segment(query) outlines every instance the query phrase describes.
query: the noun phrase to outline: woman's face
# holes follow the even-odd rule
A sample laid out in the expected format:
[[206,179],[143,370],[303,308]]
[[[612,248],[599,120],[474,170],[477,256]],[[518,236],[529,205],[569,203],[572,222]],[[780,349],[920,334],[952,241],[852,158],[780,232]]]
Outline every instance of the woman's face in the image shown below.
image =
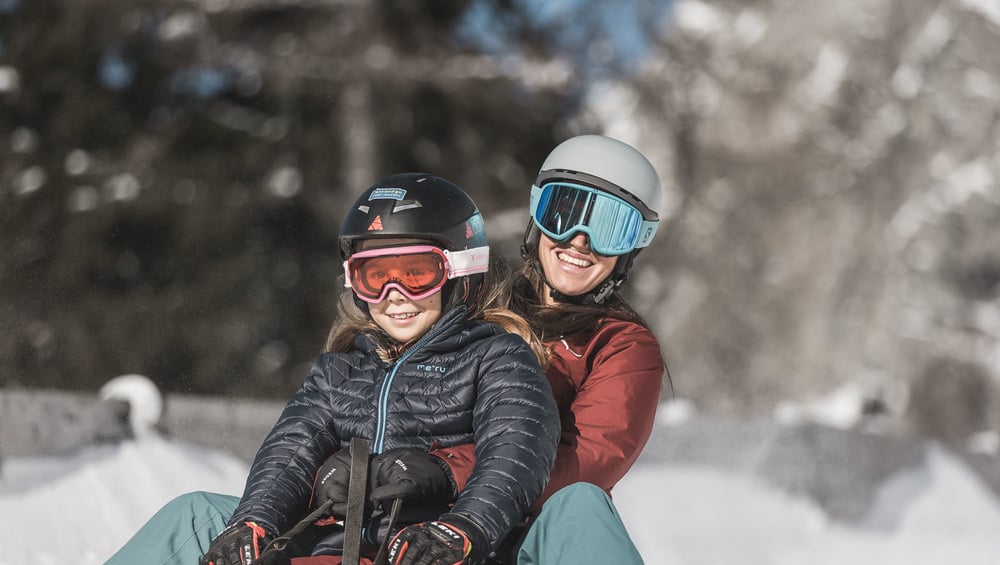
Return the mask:
[[[594,289],[611,274],[615,267],[618,256],[600,256],[590,250],[589,241],[584,233],[577,233],[570,239],[560,243],[541,233],[538,248],[539,259],[547,281],[556,291],[569,296],[578,296]],[[546,292],[544,298],[546,305],[553,305],[556,301]]]
[[[422,336],[442,315],[441,291],[420,300],[412,300],[393,287],[382,302],[369,304],[369,314],[373,321],[395,340],[401,343],[405,343]],[[359,243],[358,252],[377,246],[391,245],[395,246],[426,245],[428,241],[409,239],[386,239],[382,240],[366,240]]]

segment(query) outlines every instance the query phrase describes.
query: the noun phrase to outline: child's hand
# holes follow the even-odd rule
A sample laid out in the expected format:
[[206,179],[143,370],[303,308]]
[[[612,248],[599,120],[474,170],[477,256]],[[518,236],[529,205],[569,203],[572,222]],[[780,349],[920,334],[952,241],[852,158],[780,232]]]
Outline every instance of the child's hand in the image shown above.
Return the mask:
[[252,522],[247,522],[243,524],[236,524],[225,529],[212,541],[207,552],[200,560],[200,565],[246,565],[257,558],[267,545],[270,537],[262,527]]
[[335,515],[343,518],[346,514],[350,481],[351,457],[349,450],[344,449],[331,456],[321,467],[317,473],[312,500],[312,508],[317,508],[329,500],[333,503],[330,511]]

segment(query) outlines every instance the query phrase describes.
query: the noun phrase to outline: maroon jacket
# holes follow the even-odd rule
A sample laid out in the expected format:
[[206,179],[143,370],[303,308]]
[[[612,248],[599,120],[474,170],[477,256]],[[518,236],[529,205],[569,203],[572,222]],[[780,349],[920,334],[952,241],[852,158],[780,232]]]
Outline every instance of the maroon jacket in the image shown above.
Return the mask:
[[[648,329],[636,323],[604,317],[593,334],[573,337],[548,343],[552,350],[552,362],[546,373],[559,408],[562,430],[554,467],[548,485],[533,507],[534,514],[546,499],[564,486],[581,481],[594,484],[609,492],[631,467],[649,438],[658,406],[664,366],[658,342]],[[473,445],[463,445],[434,451],[450,464],[459,488],[463,487],[474,466]]]

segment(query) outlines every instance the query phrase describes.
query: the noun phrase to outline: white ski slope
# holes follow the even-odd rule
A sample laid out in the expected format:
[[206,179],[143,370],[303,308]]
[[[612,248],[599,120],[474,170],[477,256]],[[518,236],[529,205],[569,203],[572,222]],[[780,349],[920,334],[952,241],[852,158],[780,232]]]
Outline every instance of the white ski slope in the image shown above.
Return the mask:
[[[870,526],[851,526],[832,520],[810,499],[790,495],[746,473],[714,467],[659,463],[647,453],[614,490],[615,501],[634,540],[648,565],[828,565],[994,565],[1000,562],[1000,503],[985,484],[963,464],[943,450],[929,446],[923,467],[883,482],[876,496],[875,515],[865,520]],[[161,505],[178,495],[195,489],[240,495],[249,464],[231,455],[159,436],[153,429],[161,410],[162,399],[148,378],[128,375],[111,380],[100,395],[130,401],[136,439],[116,445],[90,447],[64,457],[4,459],[0,475],[0,565],[99,564],[112,555]],[[668,439],[688,412],[682,402],[662,409],[653,437]],[[850,422],[842,416],[858,411],[838,409],[839,421]]]
[[[996,564],[1000,553],[1000,509],[995,498],[973,474],[942,451],[930,451],[922,490],[901,489],[907,497],[894,496],[889,485],[880,497],[896,515],[895,527],[880,530],[852,528],[830,521],[818,507],[806,500],[790,496],[743,475],[708,468],[638,464],[615,490],[615,500],[647,564],[656,565],[834,565],[887,565]],[[94,447],[64,458],[6,459],[0,479],[0,565],[99,564],[112,554],[157,508],[177,494],[197,489],[239,494],[248,464],[227,455],[173,441],[154,434],[144,434],[137,439],[117,446]]]

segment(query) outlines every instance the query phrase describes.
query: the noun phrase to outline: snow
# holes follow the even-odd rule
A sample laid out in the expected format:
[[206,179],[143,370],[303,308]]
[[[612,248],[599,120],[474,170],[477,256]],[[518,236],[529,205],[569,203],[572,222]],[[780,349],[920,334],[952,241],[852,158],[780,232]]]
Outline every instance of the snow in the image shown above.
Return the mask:
[[154,433],[145,433],[137,439],[114,446],[91,447],[69,457],[4,459],[0,479],[0,529],[6,542],[0,556],[0,565],[75,563],[83,565],[103,563],[161,506],[175,496],[193,490],[204,490],[239,495],[248,470],[247,463],[228,455],[162,438]]
[[[996,533],[1000,517],[995,499],[960,465],[940,451],[931,452],[922,492],[911,498],[911,489],[888,484],[880,496],[883,520],[864,529],[831,522],[817,506],[744,477],[712,469],[689,467],[636,467],[615,490],[615,499],[634,539],[648,564],[723,564],[816,565],[831,564],[913,565],[951,563],[976,564],[994,563],[1000,546]],[[639,510],[659,508],[658,515]]]
[[[943,563],[994,564],[1000,551],[1000,502],[977,476],[949,452],[930,443],[921,466],[905,468],[882,483],[865,518],[854,525],[835,520],[809,498],[782,490],[747,470],[671,462],[649,449],[614,490],[615,504],[648,565],[825,565],[937,565]],[[228,454],[161,436],[154,427],[162,408],[162,398],[154,385],[140,375],[128,375],[111,380],[100,395],[129,401],[137,438],[117,445],[92,446],[62,457],[6,459],[0,470],[0,530],[8,542],[0,554],[0,565],[74,563],[83,565],[103,563],[162,505],[181,493],[202,490],[237,495],[242,491],[249,463]],[[692,404],[681,401],[662,405],[649,446],[662,445],[696,413]],[[856,403],[856,394],[843,389],[798,411],[798,416],[829,415]]]
[[[648,565],[677,565],[750,564],[773,565],[827,564],[916,565],[950,563],[969,565],[995,563],[1000,550],[1000,507],[996,499],[970,471],[943,450],[931,448],[924,469],[888,480],[877,497],[876,510],[865,525],[846,525],[832,520],[811,501],[776,489],[746,474],[707,467],[647,462],[642,459],[615,489],[615,503]],[[0,478],[0,529],[8,542],[0,556],[0,565],[74,563],[83,565],[102,563],[160,506],[178,494],[198,489],[238,495],[248,469],[246,462],[225,454],[147,433],[117,446],[92,447],[67,457],[5,460]],[[669,433],[668,426],[661,424],[657,433]]]

